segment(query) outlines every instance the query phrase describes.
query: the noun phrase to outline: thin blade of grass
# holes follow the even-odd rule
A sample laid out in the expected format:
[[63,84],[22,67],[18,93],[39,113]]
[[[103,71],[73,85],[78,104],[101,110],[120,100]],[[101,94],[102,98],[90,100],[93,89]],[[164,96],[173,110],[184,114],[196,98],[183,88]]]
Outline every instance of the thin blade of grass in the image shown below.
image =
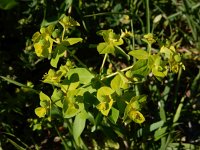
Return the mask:
[[35,93],[39,94],[37,93],[39,93],[37,90],[33,89],[30,87],[26,85],[16,81],[7,77],[1,76],[0,77],[1,78],[6,81],[15,85],[22,87],[27,88],[34,92]]

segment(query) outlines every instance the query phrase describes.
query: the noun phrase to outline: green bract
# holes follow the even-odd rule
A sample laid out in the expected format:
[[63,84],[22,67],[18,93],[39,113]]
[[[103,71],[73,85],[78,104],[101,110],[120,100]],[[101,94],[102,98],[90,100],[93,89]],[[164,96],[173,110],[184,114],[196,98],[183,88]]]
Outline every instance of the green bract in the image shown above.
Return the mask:
[[65,28],[73,27],[74,26],[79,26],[81,25],[70,16],[63,15],[59,22],[60,24],[65,26]]
[[112,29],[108,29],[110,30],[102,30],[96,33],[99,35],[103,36],[103,38],[105,42],[99,43],[97,47],[98,52],[101,54],[108,54],[106,53],[115,54],[116,52],[116,46],[122,45],[123,43],[123,39],[118,35],[114,33]]

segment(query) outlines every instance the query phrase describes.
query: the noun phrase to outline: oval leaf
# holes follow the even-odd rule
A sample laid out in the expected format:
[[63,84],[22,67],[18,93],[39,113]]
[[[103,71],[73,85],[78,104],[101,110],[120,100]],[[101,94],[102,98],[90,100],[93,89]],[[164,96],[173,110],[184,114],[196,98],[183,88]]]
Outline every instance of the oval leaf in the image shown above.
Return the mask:
[[100,54],[104,54],[109,53],[114,54],[115,49],[113,45],[108,43],[99,43],[97,47],[97,49],[99,53]]
[[71,76],[73,74],[78,74],[80,84],[81,83],[82,84],[86,84],[91,82],[92,78],[94,78],[94,75],[87,70],[88,69],[82,68],[76,68],[74,69],[70,69],[68,73],[67,72],[67,76]]
[[130,52],[129,51],[129,55],[130,55],[138,59],[148,59],[149,55],[147,52],[141,49],[142,50],[134,50]]

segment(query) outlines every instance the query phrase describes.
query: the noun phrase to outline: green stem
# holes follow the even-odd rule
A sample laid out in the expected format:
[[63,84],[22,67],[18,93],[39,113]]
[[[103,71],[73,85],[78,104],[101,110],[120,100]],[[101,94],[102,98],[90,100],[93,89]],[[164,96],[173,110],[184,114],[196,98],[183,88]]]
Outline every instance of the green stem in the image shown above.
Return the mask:
[[152,47],[151,49],[151,44],[148,44],[147,50],[149,53],[149,55],[151,55],[151,51]]
[[[135,50],[135,38],[133,26],[133,18],[131,21],[131,31],[133,35],[132,38],[132,50]],[[136,58],[134,56],[133,60],[134,58],[133,63],[136,62]]]
[[62,38],[62,42],[64,39],[64,37],[66,29],[64,25],[63,27]]
[[139,96],[140,94],[139,87],[137,83],[135,86],[135,90],[136,96]]
[[62,136],[58,130],[56,126],[55,125],[55,129],[57,133],[61,139],[61,141],[62,141],[65,148],[65,150],[70,150],[70,149],[65,142],[65,141]]
[[80,63],[80,65],[87,69],[87,66],[77,57],[73,54],[72,55],[72,51],[71,53],[67,48],[67,51],[70,55],[71,56],[79,63]]
[[[177,81],[175,89],[175,93],[174,104],[176,104],[177,101],[178,91],[180,83],[180,80],[182,72],[182,68],[180,67],[178,74]],[[176,105],[174,105],[174,106],[175,106]]]
[[149,33],[150,33],[150,15],[149,4],[149,0],[145,0],[146,12],[146,32]]
[[133,66],[134,65],[130,66],[119,71],[117,71],[101,79],[101,80],[105,80],[104,79],[112,77],[116,75],[120,72],[123,72],[129,70],[133,67]]
[[108,54],[106,53],[104,56],[104,57],[100,70],[100,74],[102,72],[105,64],[105,62],[107,58]]

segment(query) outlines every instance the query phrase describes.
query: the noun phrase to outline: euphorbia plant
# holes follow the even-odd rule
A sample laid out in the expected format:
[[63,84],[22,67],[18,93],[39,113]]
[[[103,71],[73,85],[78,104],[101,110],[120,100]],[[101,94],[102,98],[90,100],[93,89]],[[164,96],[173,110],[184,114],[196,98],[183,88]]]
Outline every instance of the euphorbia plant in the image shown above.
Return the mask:
[[[141,124],[146,120],[142,113],[142,107],[148,97],[144,93],[140,94],[133,89],[137,84],[147,80],[147,76],[151,73],[159,80],[167,76],[168,72],[173,72],[177,73],[180,68],[185,66],[182,64],[180,54],[178,54],[173,46],[165,46],[163,45],[158,53],[152,53],[152,44],[156,42],[152,34],[144,35],[143,41],[147,43],[147,49],[132,50],[127,54],[120,46],[124,44],[124,38],[128,36],[133,36],[131,32],[126,31],[121,33],[121,35],[116,34],[112,29],[99,31],[97,34],[103,37],[104,41],[98,44],[97,49],[100,54],[104,55],[101,67],[99,72],[93,72],[76,57],[72,52],[70,48],[79,42],[82,42],[82,38],[69,38],[71,29],[80,24],[71,17],[63,15],[57,24],[51,25],[41,28],[40,31],[34,34],[32,39],[36,55],[42,59],[46,59],[48,58],[52,67],[43,77],[43,82],[53,86],[53,93],[48,95],[41,91],[39,95],[40,99],[40,107],[36,108],[35,112],[38,117],[45,117],[47,116],[54,120],[55,113],[65,119],[70,125],[68,125],[70,133],[74,136],[75,145],[82,148],[86,148],[80,136],[86,126],[86,120],[89,120],[92,126],[92,130],[94,132],[99,123],[98,117],[100,114],[110,121],[114,124],[117,124],[118,120],[122,120],[126,124],[133,122]],[[119,71],[116,67],[116,72],[109,71],[106,74],[103,70],[105,67],[105,62],[108,61],[109,54],[117,58],[119,54],[126,58],[129,62],[133,62],[131,56],[133,56],[135,60],[131,65]],[[62,59],[65,63],[58,66],[58,62]]]

